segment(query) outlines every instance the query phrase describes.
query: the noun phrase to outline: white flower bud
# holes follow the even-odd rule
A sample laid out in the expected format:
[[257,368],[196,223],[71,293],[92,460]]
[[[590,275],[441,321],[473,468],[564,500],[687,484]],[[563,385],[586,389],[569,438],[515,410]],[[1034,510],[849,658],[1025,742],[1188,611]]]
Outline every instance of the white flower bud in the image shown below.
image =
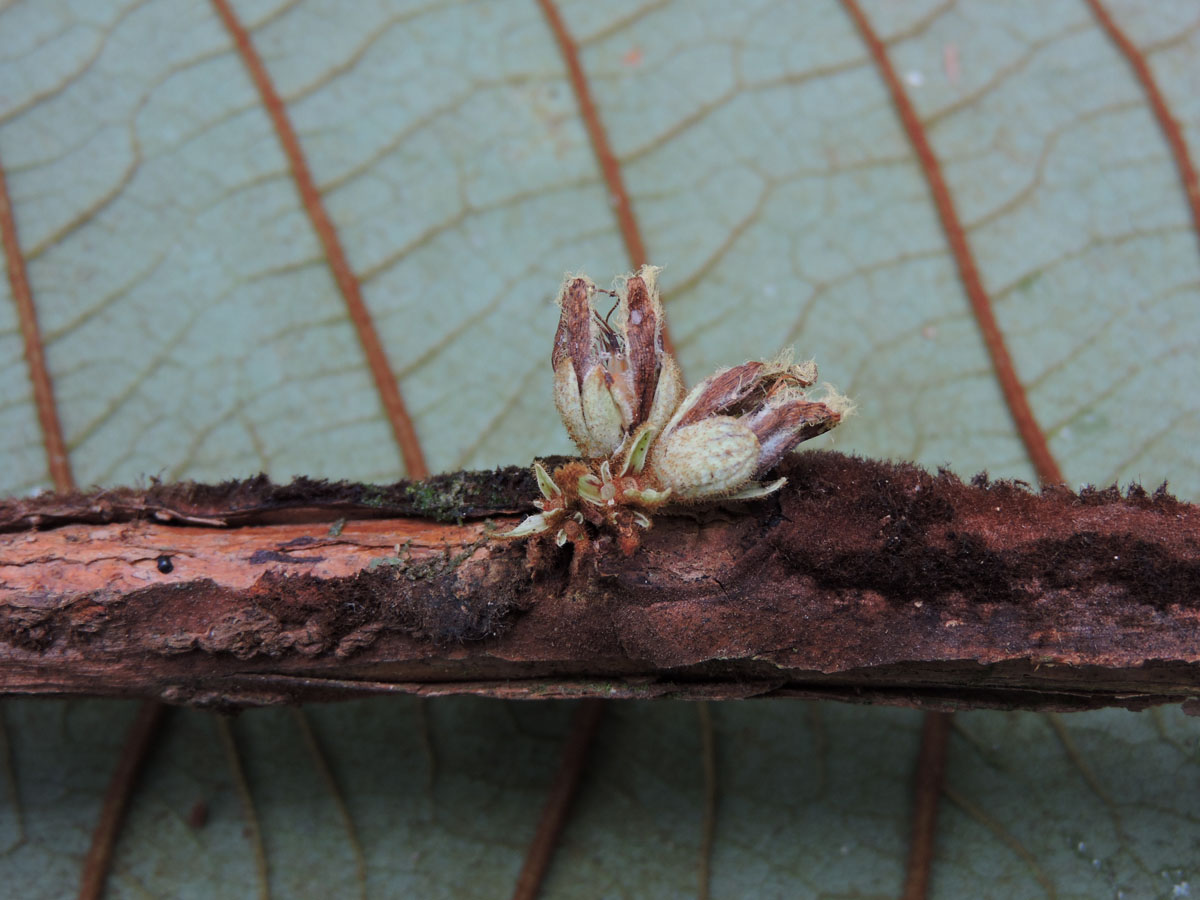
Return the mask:
[[663,346],[662,332],[664,316],[656,285],[657,268],[646,266],[628,279],[617,293],[617,306],[603,319],[591,308],[596,286],[585,277],[568,278],[560,293],[561,316],[552,355],[555,378],[555,400],[563,422],[580,452],[587,458],[603,458],[613,455],[642,424],[649,422],[659,432],[677,406],[683,390],[678,367]]
[[608,456],[621,444],[624,437],[623,416],[608,382],[608,373],[598,365],[584,376],[581,393],[583,416],[586,428],[587,446],[580,448],[585,456],[594,457]]
[[654,472],[665,486],[681,499],[695,499],[729,493],[745,485],[753,476],[757,467],[761,448],[758,440],[750,428],[733,417],[717,416],[675,429],[660,445],[651,462]]
[[736,501],[764,497],[779,489],[787,479],[762,480],[795,446],[832,428],[853,411],[851,403],[831,389],[822,400],[810,400],[805,392],[818,379],[815,362],[794,364],[788,352],[771,361],[752,361],[717,372],[686,393],[677,363],[664,348],[664,313],[656,287],[657,269],[645,265],[612,293],[618,303],[602,318],[591,306],[597,288],[587,277],[568,277],[560,292],[561,317],[552,352],[556,406],[571,437],[585,459],[564,463],[551,474],[536,462],[534,469],[541,498],[533,502],[538,511],[502,537],[517,538],[552,532],[557,545],[584,540],[592,527],[608,530],[621,553],[630,554],[638,547],[639,532],[651,526],[650,514],[669,502]]
[[764,495],[782,486],[783,479],[766,486],[755,481],[777,465],[786,453],[802,442],[836,426],[847,409],[843,403],[837,409],[825,403],[808,401],[802,389],[814,383],[818,373],[813,362],[793,366],[786,354],[771,363],[753,361],[718,372],[696,386],[680,404],[651,454],[651,469],[676,497],[694,500],[727,496],[744,500]]

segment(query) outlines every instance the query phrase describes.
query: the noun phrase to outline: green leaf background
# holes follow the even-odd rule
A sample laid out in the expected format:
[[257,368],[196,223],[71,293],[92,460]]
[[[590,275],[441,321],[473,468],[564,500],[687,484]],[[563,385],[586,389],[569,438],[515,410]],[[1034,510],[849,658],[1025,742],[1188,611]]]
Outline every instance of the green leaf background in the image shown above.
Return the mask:
[[[404,470],[364,356],[259,96],[211,4],[199,0],[20,0],[0,4],[0,147],[75,476],[82,485],[129,483],[152,476],[209,480],[257,473],[394,481]],[[689,377],[791,345],[858,402],[860,414],[819,443],[845,450],[1034,481],[972,316],[929,191],[880,75],[847,14],[836,1],[728,2],[560,2],[662,284],[681,363]],[[560,51],[535,2],[235,2],[286,105],[408,403],[431,468],[488,467],[570,449],[549,397],[554,291],[565,271],[586,271],[602,282],[631,265]],[[929,132],[1030,403],[1070,483],[1169,482],[1180,497],[1200,498],[1195,350],[1200,328],[1200,251],[1178,172],[1138,80],[1082,0],[1026,2],[875,0],[862,4]],[[569,726],[570,703],[388,699],[244,714],[227,724],[243,760],[275,897],[496,897],[510,894]],[[1200,891],[1200,775],[1196,726],[1175,709],[1066,716],[977,712],[957,715],[937,836],[933,897],[1186,897]],[[892,897],[903,879],[920,713],[789,701],[714,704],[718,770],[712,896]],[[696,706],[633,702],[609,706],[543,895],[550,898],[695,896],[705,794]],[[221,725],[210,713],[175,711],[153,753],[117,846],[109,897],[257,897],[263,888]],[[0,879],[18,897],[70,896],[134,706],[125,702],[4,701]],[[1189,145],[1200,147],[1200,13],[1190,0],[1120,0],[1111,12],[1144,54]],[[8,278],[0,284],[0,491],[24,494],[51,486]]]

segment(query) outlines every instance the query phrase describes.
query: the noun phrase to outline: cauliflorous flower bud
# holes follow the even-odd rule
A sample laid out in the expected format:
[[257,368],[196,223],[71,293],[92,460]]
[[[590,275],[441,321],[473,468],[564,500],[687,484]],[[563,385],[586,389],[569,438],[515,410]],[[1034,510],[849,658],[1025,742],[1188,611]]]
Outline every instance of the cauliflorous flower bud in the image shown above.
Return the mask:
[[585,540],[593,527],[608,530],[622,553],[633,553],[655,510],[677,501],[736,500],[766,496],[787,480],[761,481],[797,444],[830,430],[852,411],[850,402],[830,388],[821,400],[810,400],[804,391],[817,381],[816,363],[793,364],[787,355],[770,362],[751,361],[713,374],[685,396],[679,367],[663,346],[664,315],[656,285],[657,268],[644,266],[615,292],[616,304],[603,318],[592,307],[596,286],[585,276],[567,277],[559,296],[561,314],[551,359],[555,375],[555,402],[567,430],[585,459],[567,462],[550,473],[538,462],[533,467],[541,497],[533,503],[539,511],[500,538],[518,538],[551,532],[557,545]]
[[785,454],[802,442],[834,428],[851,409],[850,403],[831,389],[821,402],[808,400],[803,390],[816,382],[816,365],[810,362],[793,366],[786,357],[771,363],[754,361],[718,372],[695,387],[681,403],[651,453],[649,469],[676,498],[693,500],[722,497],[742,499],[765,495],[782,485],[783,479],[767,484],[755,481],[779,463]]
[[656,282],[658,268],[643,266],[636,275],[629,277],[617,293],[617,307],[605,318],[591,308],[596,286],[584,276],[567,278],[560,293],[561,316],[551,358],[555,376],[555,401],[568,433],[585,458],[606,458],[617,452],[642,425],[649,425],[657,434],[678,405],[683,389],[678,366],[663,346],[662,333],[664,317]]

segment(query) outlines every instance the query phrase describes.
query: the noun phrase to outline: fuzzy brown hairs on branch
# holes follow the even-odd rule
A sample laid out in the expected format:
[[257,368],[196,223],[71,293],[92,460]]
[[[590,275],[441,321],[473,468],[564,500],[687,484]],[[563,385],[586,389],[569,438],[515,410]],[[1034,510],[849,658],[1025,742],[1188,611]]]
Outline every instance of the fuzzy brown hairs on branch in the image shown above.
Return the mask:
[[5,693],[156,697],[175,703],[231,707],[359,696],[376,692],[473,693],[512,697],[822,697],[950,709],[977,707],[1068,709],[1188,702],[1200,693],[1200,520],[1196,508],[1160,491],[1032,491],[1020,484],[931,474],[917,467],[812,451],[785,462],[786,487],[762,500],[661,512],[635,555],[625,556],[603,542],[587,554],[546,541],[502,543],[489,537],[528,510],[534,477],[520,469],[455,474],[385,487],[301,480],[281,487],[263,478],[214,486],[178,485],[0,501],[0,689]]

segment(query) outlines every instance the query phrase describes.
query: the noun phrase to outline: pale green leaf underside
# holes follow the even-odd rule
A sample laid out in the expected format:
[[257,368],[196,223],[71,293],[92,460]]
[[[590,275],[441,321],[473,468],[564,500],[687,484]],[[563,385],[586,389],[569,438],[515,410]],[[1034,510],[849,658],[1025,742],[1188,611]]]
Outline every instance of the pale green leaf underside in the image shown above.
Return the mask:
[[[214,479],[258,472],[391,480],[404,472],[361,350],[256,92],[210,5],[200,0],[77,3],[24,0],[0,8],[0,144],[75,474],[81,484],[130,482],[149,475]],[[841,449],[1032,480],[921,173],[866,47],[834,0],[798,3],[562,3],[660,278],[682,364],[689,378],[790,345],[858,403],[860,414],[821,442]],[[559,52],[535,3],[274,3],[236,3],[286,103],[410,407],[432,469],[489,466],[569,450],[549,396],[553,293],[564,271],[586,270],[602,283],[630,266]],[[1200,253],[1173,161],[1136,79],[1082,2],[877,2],[864,4],[929,131],[1030,402],[1070,482],[1169,481],[1181,496],[1200,499],[1198,394],[1191,389],[1200,323]],[[1042,716],[962,716],[951,749],[950,786],[973,807],[943,804],[935,896],[1044,896],[1043,879],[1062,897],[1171,896],[1198,850],[1195,728],[1174,711],[1136,716],[1108,713],[1066,719],[1092,783]],[[428,704],[432,752],[420,742],[415,702],[379,702],[312,711],[360,836],[371,895],[492,896],[508,894],[554,766],[568,713],[556,705],[515,706],[464,700]],[[915,714],[783,703],[717,707],[721,793],[714,850],[714,895],[895,895],[901,874],[918,719]],[[549,896],[685,896],[694,892],[701,803],[695,710],[661,703],[613,708],[549,886]],[[206,715],[177,715],[136,797],[112,883],[113,896],[253,894],[254,867],[229,769]],[[32,897],[70,894],[129,708],[119,704],[16,704],[4,708],[18,802],[0,811],[0,873]],[[357,877],[345,825],[283,711],[237,720],[278,896],[324,895]],[[1147,1],[1110,4],[1149,62],[1188,141],[1200,147],[1195,4]],[[48,487],[47,466],[7,279],[0,280],[0,491]],[[183,821],[200,798],[212,809],[202,830]]]
[[[508,895],[533,830],[569,723],[568,703],[498,703],[465,698],[429,703],[391,699],[312,708],[303,713],[324,751],[324,765],[308,751],[295,710],[250,711],[231,722],[263,834],[273,896],[356,896],[360,888],[358,853],[365,863],[367,895],[484,898]],[[1047,716],[972,712],[958,716],[938,835],[937,897],[1013,898],[1046,896],[1048,884],[1058,898],[1170,897],[1175,885],[1194,883],[1200,784],[1196,728],[1178,709],[1137,715],[1113,711],[1063,718],[1065,742]],[[908,711],[782,701],[714,705],[720,789],[713,861],[713,896],[894,896],[904,868],[912,769],[921,716]],[[546,892],[548,897],[694,896],[704,799],[698,718],[692,703],[627,703],[610,707]],[[118,848],[110,896],[254,896],[258,882],[254,853],[213,714],[181,710],[169,721]],[[12,804],[9,779],[0,812],[5,881],[21,897],[69,896],[130,711],[126,703],[8,703],[4,715],[20,804]],[[188,822],[199,803],[208,805],[204,825]],[[337,793],[322,772],[330,768]]]

